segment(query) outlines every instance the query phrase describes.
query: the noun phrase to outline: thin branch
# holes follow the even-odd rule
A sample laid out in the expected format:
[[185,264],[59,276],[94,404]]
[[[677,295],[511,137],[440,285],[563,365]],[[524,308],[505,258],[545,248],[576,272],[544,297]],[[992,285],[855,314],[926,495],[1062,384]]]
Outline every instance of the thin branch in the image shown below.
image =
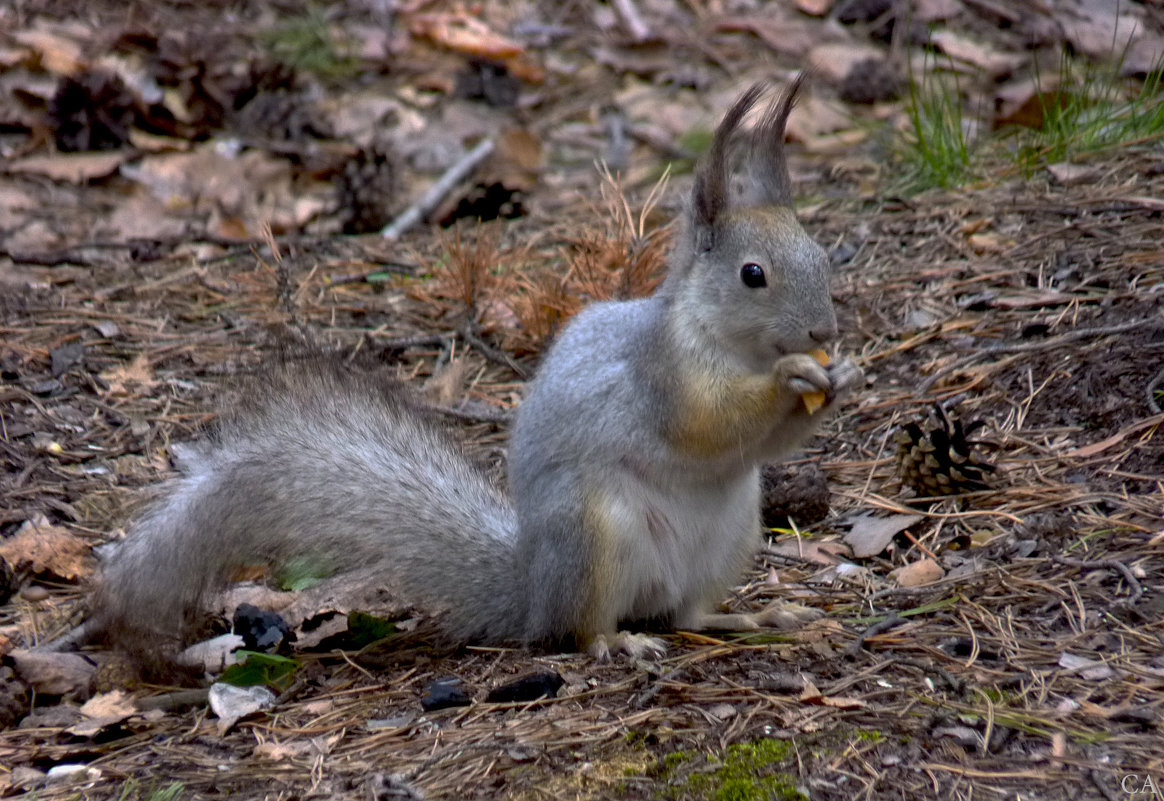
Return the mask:
[[485,139],[454,164],[411,206],[381,230],[381,236],[387,239],[397,239],[431,213],[458,184],[469,176],[495,149],[495,140]]

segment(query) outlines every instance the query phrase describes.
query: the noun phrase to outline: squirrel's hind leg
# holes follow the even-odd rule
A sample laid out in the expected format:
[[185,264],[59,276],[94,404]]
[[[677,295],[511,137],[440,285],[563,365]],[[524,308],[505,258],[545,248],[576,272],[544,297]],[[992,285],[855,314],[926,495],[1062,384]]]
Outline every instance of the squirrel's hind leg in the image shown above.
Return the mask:
[[721,613],[693,612],[680,618],[675,627],[692,631],[750,631],[762,628],[773,628],[783,630],[797,629],[822,617],[824,613],[817,609],[789,602],[777,601],[758,613]]

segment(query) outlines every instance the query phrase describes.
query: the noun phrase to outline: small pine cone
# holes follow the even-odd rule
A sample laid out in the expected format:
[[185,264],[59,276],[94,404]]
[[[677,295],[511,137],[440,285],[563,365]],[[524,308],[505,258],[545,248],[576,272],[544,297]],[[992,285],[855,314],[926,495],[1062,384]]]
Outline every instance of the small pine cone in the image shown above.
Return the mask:
[[129,141],[129,133],[139,115],[139,104],[137,98],[115,74],[91,70],[77,76],[64,78],[49,101],[48,117],[53,130],[57,147],[64,152],[116,150]]
[[347,234],[360,234],[378,231],[390,222],[398,191],[397,170],[396,164],[387,148],[381,145],[373,144],[359,152],[347,161],[334,180],[340,215],[343,222],[343,232]]
[[935,404],[935,414],[922,423],[910,422],[895,432],[897,470],[902,482],[923,497],[953,495],[983,490],[989,487],[988,476],[998,470],[975,448],[981,444],[967,439],[968,435],[985,424],[977,420],[964,428],[961,421],[949,418],[940,405]]
[[0,667],[0,730],[11,728],[30,711],[30,694],[29,689],[10,667]]
[[799,526],[808,526],[823,520],[829,513],[830,492],[822,471],[814,464],[807,463],[798,465],[769,464],[764,466],[762,473],[762,494],[761,509],[763,525],[769,528],[787,528],[789,517]]

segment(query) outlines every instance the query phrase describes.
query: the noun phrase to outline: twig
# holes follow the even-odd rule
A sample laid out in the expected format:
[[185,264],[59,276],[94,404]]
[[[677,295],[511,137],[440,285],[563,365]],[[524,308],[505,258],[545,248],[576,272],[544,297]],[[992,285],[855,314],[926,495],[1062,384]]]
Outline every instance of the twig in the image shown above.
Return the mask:
[[447,169],[445,173],[411,206],[381,230],[381,236],[387,239],[396,239],[419,222],[428,214],[463,180],[495,150],[495,141],[490,138],[482,141],[460,160]]
[[1161,406],[1155,401],[1155,394],[1158,388],[1164,381],[1164,368],[1148,383],[1146,390],[1146,398],[1149,408],[1153,413],[1158,414],[1162,413]]
[[478,350],[490,361],[510,369],[521,378],[525,379],[529,377],[528,371],[522,366],[516,362],[505,352],[490,345],[480,338],[474,330],[473,323],[466,319],[459,327],[458,331],[467,342]]
[[432,405],[430,408],[438,413],[448,417],[474,423],[484,422],[501,425],[507,425],[510,421],[511,417],[509,413],[499,410],[491,410],[486,408],[474,409],[465,409],[453,407]]
[[182,690],[151,697],[139,699],[136,703],[138,710],[143,711],[155,710],[170,711],[205,705],[208,699],[209,688]]
[[439,346],[447,346],[448,341],[454,336],[451,332],[446,334],[432,334],[398,338],[375,342],[376,346],[384,350],[403,350],[408,348],[424,346],[428,347]]
[[950,373],[964,369],[979,360],[1002,354],[1024,353],[1048,350],[1086,338],[1111,335],[1141,328],[1150,323],[1157,318],[1145,318],[1110,326],[1076,329],[1040,342],[1013,344],[1001,344],[985,348],[978,352],[957,361],[939,370],[920,384],[918,392],[923,395],[941,378]]
[[1067,557],[1057,554],[1052,554],[1052,560],[1057,563],[1086,570],[1101,569],[1110,569],[1119,572],[1129,585],[1131,595],[1127,602],[1135,603],[1143,593],[1143,588],[1130,569],[1123,563],[1113,559],[1095,560],[1091,561]]
[[632,0],[613,0],[612,4],[634,42],[641,43],[651,38],[651,30],[639,13]]
[[94,621],[86,620],[60,636],[48,642],[37,646],[34,650],[42,652],[58,652],[75,651],[92,639],[96,632],[96,627]]
[[872,625],[859,635],[856,641],[851,644],[843,651],[844,655],[851,656],[856,654],[863,649],[867,639],[887,631],[900,625],[904,624],[908,621],[894,612],[890,616],[883,620]]
[[1107,801],[1119,801],[1120,796],[1115,793],[1110,787],[1114,782],[1113,777],[1109,775],[1105,775],[1095,768],[1088,771],[1088,776],[1092,783],[1104,798]]

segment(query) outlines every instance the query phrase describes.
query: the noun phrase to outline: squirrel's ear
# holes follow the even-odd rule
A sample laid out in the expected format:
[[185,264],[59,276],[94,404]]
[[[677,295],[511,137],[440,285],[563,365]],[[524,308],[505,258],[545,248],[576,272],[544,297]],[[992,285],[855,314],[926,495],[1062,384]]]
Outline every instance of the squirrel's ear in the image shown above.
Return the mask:
[[750,149],[746,167],[746,188],[741,199],[744,205],[751,206],[775,205],[792,206],[794,202],[791,181],[785,156],[784,143],[786,125],[790,113],[795,104],[805,77],[801,72],[782,93],[771,102],[762,119],[752,132]]
[[755,104],[766,88],[761,82],[751,87],[732,105],[715,131],[711,145],[696,172],[691,209],[693,227],[699,249],[709,249],[714,238],[712,234],[716,221],[729,203],[730,183],[730,145],[744,117]]

